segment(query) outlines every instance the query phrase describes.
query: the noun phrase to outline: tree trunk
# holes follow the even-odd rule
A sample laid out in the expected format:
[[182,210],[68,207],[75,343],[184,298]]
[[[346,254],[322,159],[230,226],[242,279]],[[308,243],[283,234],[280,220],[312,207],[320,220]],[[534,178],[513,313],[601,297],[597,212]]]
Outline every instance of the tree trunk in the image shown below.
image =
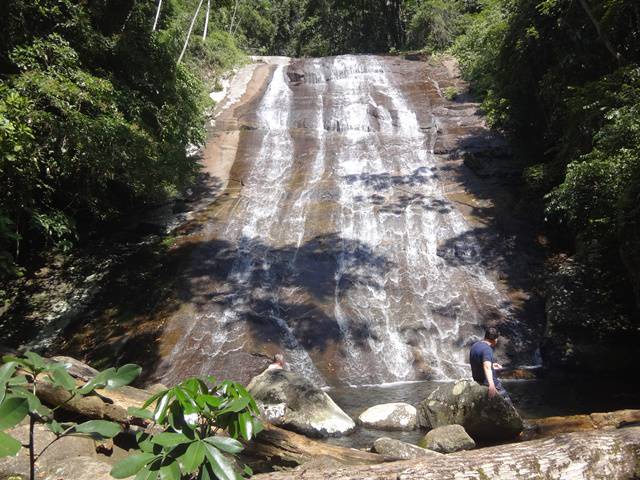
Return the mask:
[[[364,480],[436,480],[493,479],[525,480],[548,478],[568,480],[588,479],[604,479],[609,480],[637,478],[640,455],[640,427],[630,427],[608,431],[578,432],[556,436],[552,438],[486,448],[449,454],[437,459],[430,458],[363,466],[346,466],[328,470],[303,472],[305,480]],[[257,480],[279,480],[301,478],[298,471],[265,474],[252,477]]]
[[207,5],[205,21],[203,33],[203,38],[202,36],[203,41],[203,43],[206,39],[208,27],[210,12],[210,4],[211,0],[207,0]]
[[256,439],[248,443],[242,454],[250,465],[257,470],[265,471],[266,467],[280,466],[285,467],[293,467],[304,463],[317,457],[328,457],[341,463],[353,465],[379,463],[385,460],[379,455],[355,449],[337,446],[313,440],[305,436],[267,424],[265,424],[265,430],[259,433]]
[[525,421],[527,428],[523,435],[523,439],[528,440],[553,436],[564,433],[593,430],[617,428],[633,424],[640,424],[640,410],[619,410],[619,411],[600,413],[594,413],[587,415],[559,416],[528,420]]
[[194,25],[203,2],[203,0],[200,0],[198,5],[191,22],[190,25],[185,42],[177,63],[181,63],[182,60],[188,46],[189,41]]
[[617,52],[603,31],[599,23],[586,0],[579,0],[580,4],[594,26],[599,38],[602,42],[607,50],[614,58],[619,65],[622,60],[621,54]]
[[46,404],[53,407],[59,406],[66,411],[87,419],[101,419],[127,423],[130,418],[127,412],[128,407],[140,407],[153,393],[127,386],[114,390],[96,390],[96,394],[89,395],[85,397],[72,397],[64,389],[58,388],[47,382],[39,382],[35,394]]
[[161,10],[162,2],[162,0],[159,0],[157,10],[155,17],[153,26],[152,31],[155,31],[157,27],[158,22]]

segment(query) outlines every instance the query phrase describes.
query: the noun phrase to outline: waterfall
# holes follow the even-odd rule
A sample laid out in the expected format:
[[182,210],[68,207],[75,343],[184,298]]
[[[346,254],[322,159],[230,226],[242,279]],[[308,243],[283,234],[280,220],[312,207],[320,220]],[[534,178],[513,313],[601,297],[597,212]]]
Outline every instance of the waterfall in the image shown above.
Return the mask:
[[181,338],[173,349],[174,376],[190,362],[197,362],[199,374],[215,370],[232,351],[283,351],[292,369],[324,384],[372,384],[428,378],[444,380],[468,375],[466,350],[488,310],[502,316],[506,299],[477,257],[480,250],[462,213],[446,197],[433,147],[437,133],[432,115],[426,125],[380,57],[349,55],[277,65],[256,108],[253,127],[242,132],[235,168],[242,174],[243,186],[234,202],[222,207],[206,230],[209,244],[194,255],[197,274],[190,280],[200,302]]

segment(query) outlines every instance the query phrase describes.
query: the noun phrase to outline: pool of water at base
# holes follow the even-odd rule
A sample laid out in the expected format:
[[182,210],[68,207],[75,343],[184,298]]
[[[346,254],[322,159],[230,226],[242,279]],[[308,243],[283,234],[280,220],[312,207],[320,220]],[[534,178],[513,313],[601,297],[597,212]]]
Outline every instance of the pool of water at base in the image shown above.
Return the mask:
[[[605,378],[562,377],[531,380],[502,380],[503,384],[508,391],[516,407],[524,419],[563,415],[587,414],[594,412],[604,412],[631,408],[640,409],[640,382],[634,378],[615,379]],[[363,411],[372,406],[385,403],[402,402],[416,406],[434,390],[444,383],[429,381],[382,385],[342,387],[329,389],[327,392],[340,407],[355,420]],[[358,426],[355,432],[347,436],[325,439],[329,443],[363,449],[370,448],[376,439],[385,436],[416,444],[425,433],[422,429],[406,432],[373,430]]]

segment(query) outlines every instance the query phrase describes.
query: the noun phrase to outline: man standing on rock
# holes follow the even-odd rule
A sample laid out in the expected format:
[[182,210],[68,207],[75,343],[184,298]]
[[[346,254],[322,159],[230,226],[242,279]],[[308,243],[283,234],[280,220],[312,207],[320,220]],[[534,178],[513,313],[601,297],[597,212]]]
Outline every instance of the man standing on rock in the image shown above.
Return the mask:
[[498,342],[499,335],[498,330],[494,327],[488,327],[485,331],[484,339],[473,344],[470,350],[470,354],[469,358],[471,366],[473,379],[478,383],[489,387],[489,397],[493,398],[497,393],[510,403],[512,403],[508,394],[497,377],[495,371],[502,369],[501,365],[494,362],[493,351]]

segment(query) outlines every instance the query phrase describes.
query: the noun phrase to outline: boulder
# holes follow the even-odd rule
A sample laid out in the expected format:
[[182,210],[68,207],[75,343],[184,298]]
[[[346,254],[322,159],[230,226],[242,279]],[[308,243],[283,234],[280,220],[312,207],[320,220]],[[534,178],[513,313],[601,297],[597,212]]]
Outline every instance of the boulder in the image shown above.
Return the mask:
[[[110,478],[109,473],[111,467],[106,461],[106,457],[97,454],[95,442],[90,438],[72,435],[64,437],[50,445],[37,461],[36,466],[37,477],[44,479],[102,480]],[[28,450],[23,447],[15,457],[0,458],[0,478],[7,478],[14,476],[28,478],[29,470]],[[34,431],[35,445],[35,452],[39,454],[56,436],[43,425],[37,424]],[[6,432],[24,444],[28,442],[29,434],[29,426],[23,423]]]
[[405,403],[389,403],[377,405],[367,409],[360,415],[358,420],[363,426],[381,430],[415,430],[417,421],[417,411],[415,407]]
[[499,395],[489,398],[488,393],[488,388],[469,380],[462,380],[452,384],[446,384],[442,385],[429,395],[418,407],[418,421],[421,426],[432,429],[442,426],[456,424],[463,426],[467,433],[476,441],[490,441],[511,439],[517,437],[523,429],[523,422],[517,411],[512,405]]
[[375,452],[383,456],[385,460],[390,461],[404,460],[427,457],[438,458],[443,454],[398,440],[385,437],[377,439],[374,443],[373,448]]
[[467,433],[461,425],[448,425],[446,426],[438,427],[428,432],[418,444],[421,447],[441,453],[452,453],[457,451],[474,449],[476,445],[473,439]]
[[113,477],[110,475],[111,465],[103,461],[91,457],[83,456],[78,457],[73,457],[72,461],[61,462],[49,468],[42,480],[56,480],[63,479],[86,480],[113,480]]
[[355,429],[355,423],[328,395],[305,378],[295,373],[279,369],[268,369],[250,381],[248,389],[255,399],[262,413],[264,419],[276,425],[313,437],[341,436],[349,433]]

